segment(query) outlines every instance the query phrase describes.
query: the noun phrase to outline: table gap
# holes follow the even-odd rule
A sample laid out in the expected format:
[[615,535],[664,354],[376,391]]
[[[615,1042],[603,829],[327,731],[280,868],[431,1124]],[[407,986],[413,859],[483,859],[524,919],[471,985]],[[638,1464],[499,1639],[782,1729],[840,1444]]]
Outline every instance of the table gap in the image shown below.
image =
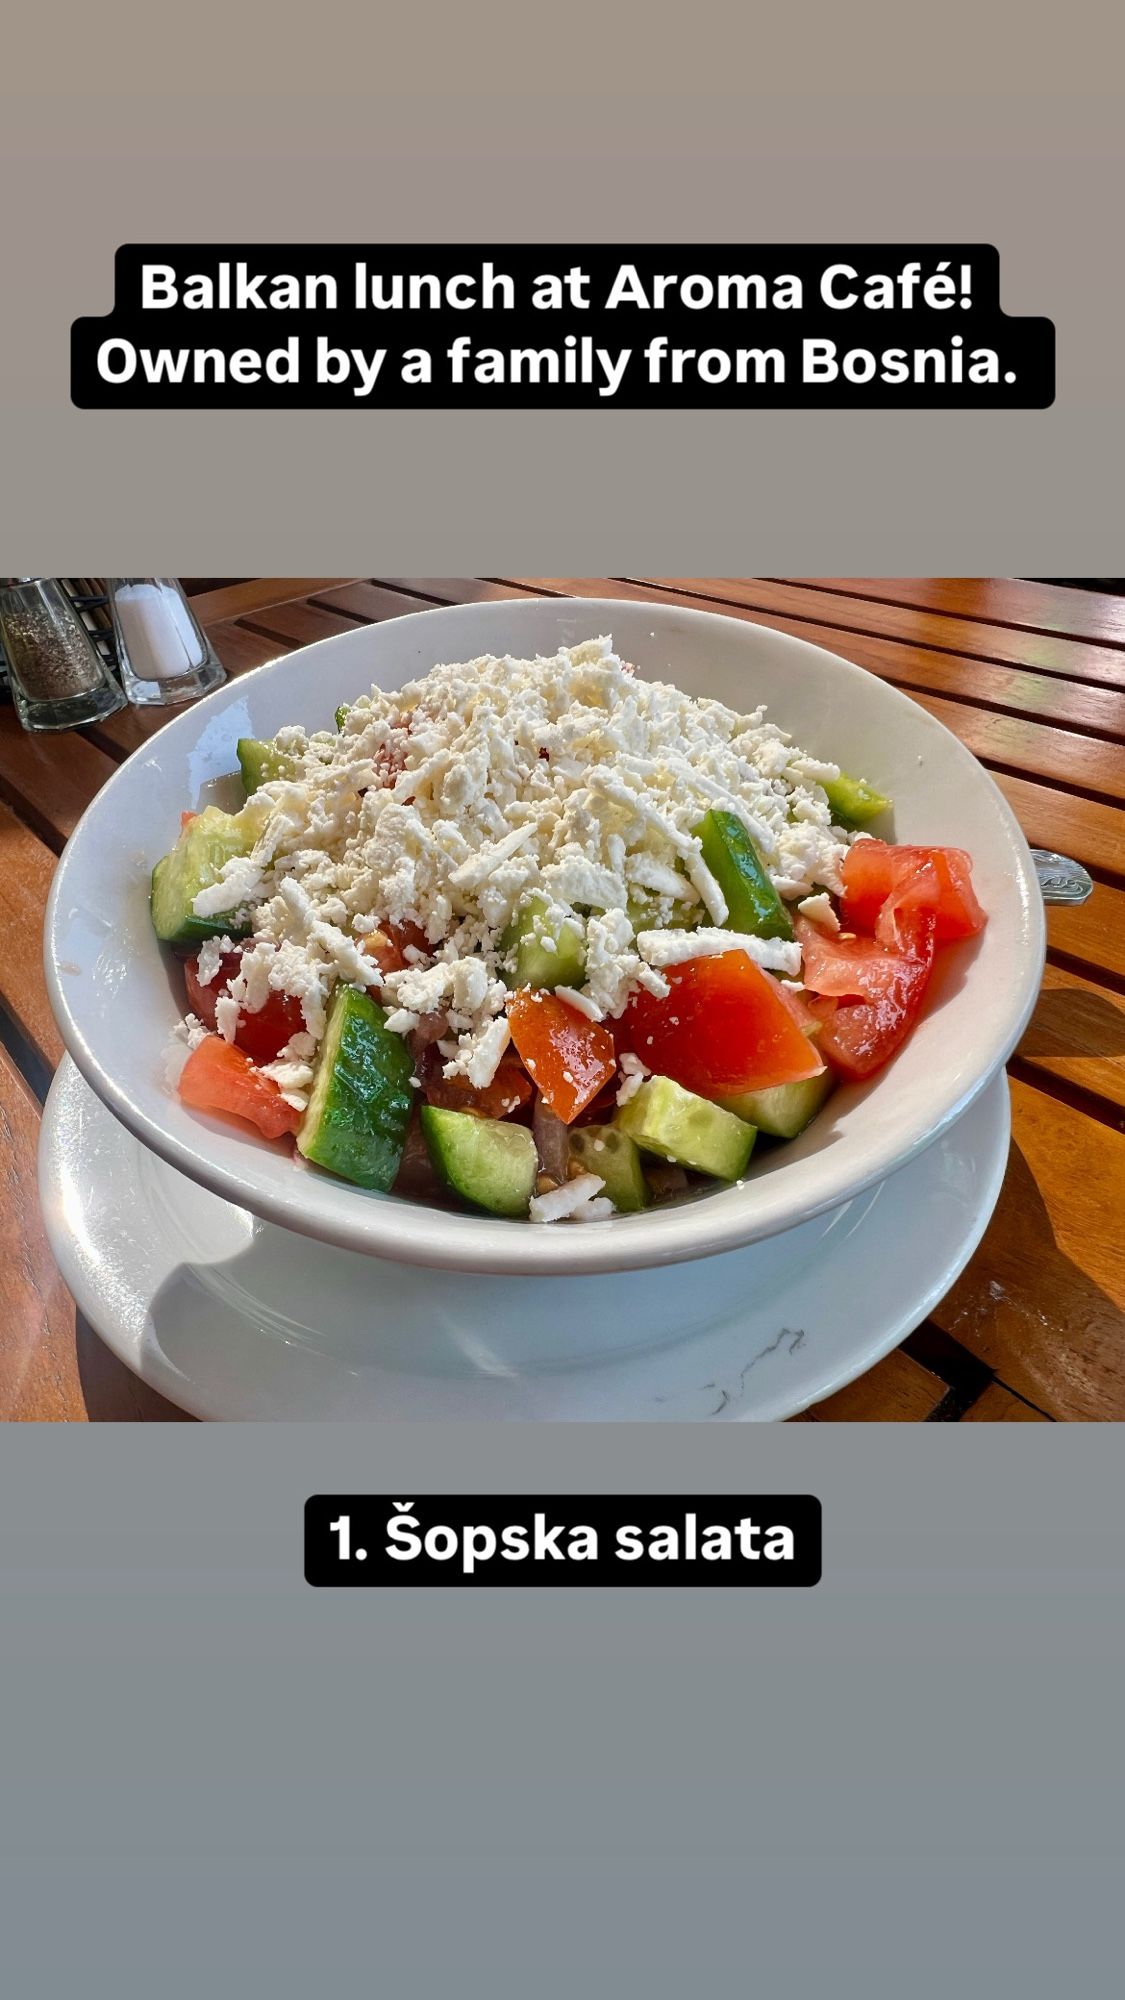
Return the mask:
[[[970,623],[992,624],[1013,632],[1083,644],[1125,649],[1125,638],[1103,630],[1079,631],[1069,629],[1060,624],[1053,626],[1011,616],[1006,617],[994,611],[962,610],[943,602],[940,606],[927,605],[921,597],[906,597],[879,590],[858,591],[847,587],[858,580],[844,578],[827,581],[790,577],[768,577],[763,580],[778,584],[818,591],[826,595],[852,596],[860,601],[867,600],[911,612],[936,614]],[[1014,584],[1025,580],[1031,589],[1058,590],[1059,586],[1038,586],[1035,579],[1010,579]],[[1125,621],[1125,600],[1122,600],[1122,616]],[[1075,613],[1081,611],[1082,605],[1074,605]],[[1076,591],[1075,596],[1087,595]]]
[[1113,993],[1125,997],[1125,975],[1098,963],[1050,946],[1046,954],[1047,963],[1059,969],[1087,979]]
[[945,1384],[945,1392],[923,1421],[958,1421],[963,1413],[981,1395],[994,1376],[987,1365],[931,1320],[926,1320],[900,1344],[909,1356]]
[[6,1005],[0,1003],[0,1045],[7,1053],[12,1063],[41,1106],[49,1089],[53,1073],[50,1066],[40,1054],[16,1017],[10,1013]]
[[1120,1105],[1073,1081],[1017,1054],[1010,1057],[1007,1066],[1008,1074],[1016,1080],[1119,1133],[1125,1133],[1125,1112]]
[[[1083,647],[1088,653],[1105,652],[1109,657],[1101,662],[1086,661],[1084,672],[1077,662],[1055,663],[1006,658],[1001,651],[988,651],[986,642],[975,638],[962,645],[936,636],[881,630],[874,621],[860,622],[861,614],[828,616],[831,593],[779,578],[729,578],[730,583],[746,584],[746,596],[723,595],[721,588],[691,589],[689,580],[622,575],[611,579],[643,594],[654,592],[670,597],[681,597],[702,605],[721,605],[744,615],[791,620],[890,644],[908,645],[953,658],[975,660],[1015,671],[1034,671],[1048,677],[1081,686],[1101,685],[1121,689],[1125,684],[1125,661],[1121,657],[1123,647],[1046,631],[1034,634],[999,622],[962,615],[963,622],[1043,639],[1065,646],[1072,644]],[[824,615],[811,605],[782,605],[752,602],[752,586],[759,581],[787,591],[801,591],[825,599]],[[887,606],[921,618],[954,614],[921,612],[916,606]],[[840,602],[857,605],[880,602],[857,597]],[[544,594],[563,595],[568,592],[545,589]],[[1100,663],[1105,679],[1092,669]],[[537,585],[545,584],[547,579],[535,579]],[[572,584],[587,579],[567,579]]]

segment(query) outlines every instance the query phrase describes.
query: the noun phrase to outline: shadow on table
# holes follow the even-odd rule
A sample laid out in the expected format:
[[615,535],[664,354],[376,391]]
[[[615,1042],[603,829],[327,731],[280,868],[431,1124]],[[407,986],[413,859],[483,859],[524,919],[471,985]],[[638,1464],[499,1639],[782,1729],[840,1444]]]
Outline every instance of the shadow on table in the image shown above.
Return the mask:
[[946,1331],[988,1364],[1005,1384],[1051,1415],[1067,1420],[1119,1421],[1125,1418],[1125,1312],[1057,1243],[1052,1220],[1027,1159],[1014,1143],[998,1207],[981,1245],[936,1316]]
[[76,1317],[76,1347],[78,1371],[88,1418],[93,1422],[194,1422],[193,1418],[164,1398],[133,1374],[109,1349],[79,1313]]
[[1020,1044],[1018,1053],[1025,1058],[1113,1057],[1125,1054],[1125,1009],[1115,1005],[1104,995],[1079,988],[1045,990],[1041,995],[1031,1022]]

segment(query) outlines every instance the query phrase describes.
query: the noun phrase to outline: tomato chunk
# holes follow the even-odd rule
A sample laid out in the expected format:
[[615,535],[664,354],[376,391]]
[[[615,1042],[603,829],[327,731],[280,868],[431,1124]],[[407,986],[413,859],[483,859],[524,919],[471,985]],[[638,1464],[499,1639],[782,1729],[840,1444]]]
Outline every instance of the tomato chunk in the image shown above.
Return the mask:
[[439,1069],[424,1078],[423,1088],[427,1102],[438,1107],[463,1111],[488,1119],[502,1119],[517,1110],[531,1098],[533,1086],[527,1073],[515,1057],[508,1056],[502,1060],[491,1083],[486,1086],[474,1086],[466,1076],[444,1077]]
[[805,1035],[815,1040],[820,1035],[821,1022],[814,1009],[809,1006],[807,996],[795,987],[779,979],[776,983],[776,992]]
[[954,848],[895,845],[872,839],[857,841],[850,849],[843,865],[842,913],[846,926],[873,933],[881,908],[897,892],[904,905],[933,909],[936,917],[936,941],[939,945],[978,933],[987,921],[973,888],[971,859],[965,851]]
[[405,969],[411,961],[405,956],[406,948],[411,947],[428,955],[431,950],[424,931],[411,922],[399,924],[387,924],[368,934],[361,946],[366,955],[371,956],[384,974]]
[[928,952],[922,931],[931,939],[928,957],[932,960],[933,915],[928,913],[920,917],[913,915],[908,925],[903,918],[901,943],[860,936],[844,937],[830,936],[804,918],[798,918],[794,927],[802,949],[802,975],[808,993],[844,999],[878,999],[895,981],[898,957],[925,958]]
[[184,1104],[251,1123],[264,1137],[273,1139],[298,1130],[303,1114],[285,1101],[275,1081],[259,1072],[244,1051],[213,1034],[198,1044],[188,1057],[179,1079],[179,1094]]
[[238,1046],[257,1064],[274,1061],[292,1037],[306,1030],[300,1002],[291,996],[272,990],[262,1008],[255,1013],[241,1012],[235,1037]]
[[902,1044],[918,1016],[933,967],[937,918],[931,908],[894,912],[893,939],[830,937],[800,916],[794,925],[802,947],[804,980],[811,996],[810,1007],[823,1021],[818,1043],[824,1055],[849,1079],[867,1078],[884,1065]]
[[205,986],[199,979],[197,955],[184,960],[184,975],[189,1009],[205,1026],[214,1031],[216,1027],[216,1002],[226,991],[229,980],[239,969],[241,953],[223,954],[215,979]]
[[588,1019],[551,992],[523,987],[514,996],[509,1006],[509,1021],[513,1043],[532,1080],[551,1112],[569,1125],[611,1079],[616,1069],[616,1053],[613,1035],[605,1025]]
[[616,1028],[617,1048],[635,1053],[655,1072],[702,1096],[723,1096],[798,1081],[820,1073],[823,1062],[772,978],[738,949],[711,957],[702,957],[669,967],[665,975],[671,991],[661,1000],[640,989],[632,995]]
[[[234,1040],[254,1063],[261,1064],[275,1060],[292,1036],[303,1031],[305,1024],[299,1000],[280,992],[271,991],[261,1009],[254,1013],[241,1011]],[[188,958],[184,964],[185,981],[190,1009],[205,1026],[215,1030],[217,1000],[228,992],[230,980],[239,972],[241,952],[222,955],[215,979],[206,986],[199,981],[197,957]]]

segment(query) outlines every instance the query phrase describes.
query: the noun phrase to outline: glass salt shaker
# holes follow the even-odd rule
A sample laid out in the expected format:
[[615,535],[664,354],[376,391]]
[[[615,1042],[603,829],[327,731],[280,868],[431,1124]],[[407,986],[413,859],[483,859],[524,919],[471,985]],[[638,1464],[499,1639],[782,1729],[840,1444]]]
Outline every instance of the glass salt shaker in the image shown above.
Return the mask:
[[170,705],[195,700],[226,680],[226,673],[174,577],[112,577],[105,579],[122,682],[130,701],[136,705]]
[[6,662],[10,692],[21,724],[29,731],[68,729],[103,719],[123,707],[125,698],[110,669],[100,655],[78,613],[57,578],[0,578],[0,649]]

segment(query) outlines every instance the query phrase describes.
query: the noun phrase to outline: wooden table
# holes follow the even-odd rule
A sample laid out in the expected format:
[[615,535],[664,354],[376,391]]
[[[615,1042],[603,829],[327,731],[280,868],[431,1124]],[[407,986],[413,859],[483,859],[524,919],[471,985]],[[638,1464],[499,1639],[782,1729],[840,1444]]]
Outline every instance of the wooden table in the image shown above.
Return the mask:
[[[901,687],[950,727],[995,775],[1032,842],[1076,855],[1095,876],[1096,890],[1084,908],[1050,912],[1048,965],[1039,1007],[1009,1070],[1015,1133],[999,1210],[967,1272],[926,1322],[864,1378],[819,1407],[807,1420],[1004,1421],[1123,1419],[1125,1407],[1125,599],[1011,579],[281,578],[253,579],[199,592],[194,604],[232,675],[326,635],[437,604],[551,593],[653,599],[710,607],[822,643]],[[133,1378],[76,1314],[44,1241],[36,1200],[35,1153],[41,1101],[62,1048],[47,1003],[41,966],[42,914],[55,860],[86,804],[123,758],[169,714],[128,710],[81,734],[28,737],[7,706],[0,710],[0,1163],[5,1191],[0,1220],[0,1417],[10,1420],[176,1420],[183,1415]]]

